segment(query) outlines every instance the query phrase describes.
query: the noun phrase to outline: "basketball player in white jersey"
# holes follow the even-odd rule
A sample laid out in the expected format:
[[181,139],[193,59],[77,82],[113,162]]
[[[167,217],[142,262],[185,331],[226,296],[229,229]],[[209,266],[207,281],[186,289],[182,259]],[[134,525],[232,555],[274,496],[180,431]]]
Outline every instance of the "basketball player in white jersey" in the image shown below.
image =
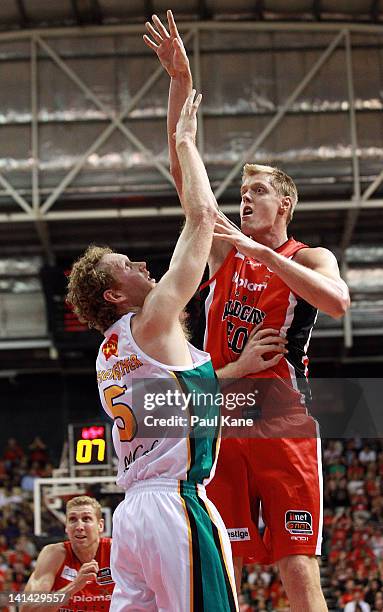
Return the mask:
[[[185,392],[199,390],[207,379],[215,389],[216,381],[209,355],[187,343],[180,320],[183,310],[200,283],[211,245],[217,209],[206,172],[195,145],[196,115],[201,96],[196,97],[194,89],[184,105],[176,130],[176,146],[183,173],[183,205],[186,222],[177,243],[167,272],[158,283],[151,279],[145,262],[133,262],[126,256],[101,247],[90,247],[74,265],[69,280],[68,299],[81,319],[102,332],[105,336],[97,360],[97,377],[102,405],[114,422],[113,439],[119,462],[117,482],[127,493],[114,515],[111,565],[115,588],[110,609],[114,612],[130,611],[209,612],[238,610],[230,546],[224,525],[216,509],[206,497],[204,485],[208,483],[214,473],[219,447],[219,425],[209,435],[193,437],[193,431],[186,427],[185,435],[177,437],[165,427],[160,435],[150,436],[145,429],[145,408],[134,393],[147,379],[165,381]],[[219,410],[213,400],[208,406],[191,405],[188,411],[214,417]]]

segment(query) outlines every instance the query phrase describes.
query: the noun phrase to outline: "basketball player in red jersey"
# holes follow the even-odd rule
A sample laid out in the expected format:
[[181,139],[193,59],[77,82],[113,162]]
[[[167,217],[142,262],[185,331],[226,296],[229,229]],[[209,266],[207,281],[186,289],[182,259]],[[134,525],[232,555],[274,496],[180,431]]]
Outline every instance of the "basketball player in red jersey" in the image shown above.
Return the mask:
[[[64,612],[93,611],[109,611],[114,584],[111,576],[110,561],[111,538],[100,538],[105,523],[101,517],[101,506],[95,499],[87,496],[80,496],[72,499],[67,503],[66,512],[66,530],[68,541],[45,546],[39,554],[35,568],[29,579],[25,589],[25,593],[42,592],[53,592],[69,594],[70,598],[64,603],[51,606],[44,605],[44,610]],[[23,612],[36,611],[36,606],[26,605],[21,607]]]
[[[328,610],[321,590],[319,570],[315,555],[320,554],[322,523],[321,453],[315,423],[307,414],[305,400],[309,393],[307,381],[307,349],[318,309],[335,318],[342,316],[349,306],[348,288],[340,277],[336,258],[325,248],[310,248],[287,236],[287,226],[291,219],[298,197],[294,181],[284,173],[270,166],[245,165],[241,190],[241,232],[222,215],[216,227],[216,234],[209,260],[210,279],[206,285],[208,289],[205,344],[220,378],[272,378],[273,384],[259,401],[263,416],[254,428],[257,436],[246,440],[223,439],[215,478],[209,488],[209,494],[219,509],[230,534],[238,581],[243,561],[250,557],[261,563],[277,563],[293,612],[320,612]],[[192,86],[189,62],[172,15],[168,10],[168,32],[156,15],[146,26],[145,42],[154,51],[171,78],[168,114],[168,134],[171,168],[178,192],[182,189],[180,169],[174,145],[173,135],[180,110]],[[266,526],[263,538],[258,531],[259,506]],[[288,432],[288,438],[277,432]]]

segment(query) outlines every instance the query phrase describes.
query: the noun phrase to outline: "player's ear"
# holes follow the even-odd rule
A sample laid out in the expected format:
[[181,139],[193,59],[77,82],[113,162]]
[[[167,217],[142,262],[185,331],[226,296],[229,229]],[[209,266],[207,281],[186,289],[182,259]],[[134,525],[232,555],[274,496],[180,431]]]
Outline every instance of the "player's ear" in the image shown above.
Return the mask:
[[103,296],[105,300],[105,301],[109,302],[113,304],[117,304],[126,299],[126,297],[122,295],[118,289],[108,289],[104,291]]
[[279,212],[279,214],[283,215],[287,213],[290,208],[292,204],[292,200],[290,196],[284,196],[281,201]]
[[101,534],[104,530],[104,520],[102,517],[99,521],[99,531]]

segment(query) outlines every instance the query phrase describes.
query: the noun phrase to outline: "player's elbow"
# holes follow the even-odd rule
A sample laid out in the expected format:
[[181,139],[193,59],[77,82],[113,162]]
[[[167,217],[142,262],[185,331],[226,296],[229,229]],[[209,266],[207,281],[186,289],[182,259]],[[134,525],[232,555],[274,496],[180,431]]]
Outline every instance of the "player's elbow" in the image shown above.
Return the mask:
[[343,317],[346,313],[349,308],[351,303],[348,288],[344,286],[341,291],[335,302],[333,308],[333,312],[329,314],[334,318],[338,319]]
[[187,214],[187,216],[190,220],[190,221],[196,225],[202,225],[207,226],[214,225],[216,221],[218,214],[218,210],[211,199],[210,197],[205,200],[201,201],[191,208]]

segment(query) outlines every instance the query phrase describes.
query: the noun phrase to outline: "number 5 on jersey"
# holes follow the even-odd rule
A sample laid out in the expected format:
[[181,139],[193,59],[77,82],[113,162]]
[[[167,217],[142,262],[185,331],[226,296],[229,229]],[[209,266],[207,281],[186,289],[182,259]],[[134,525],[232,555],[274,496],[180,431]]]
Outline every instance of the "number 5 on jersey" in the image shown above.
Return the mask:
[[115,421],[118,428],[120,440],[122,442],[129,442],[133,440],[137,432],[137,422],[134,414],[131,408],[125,403],[114,401],[126,393],[126,386],[111,385],[104,390],[104,396],[108,409],[113,415]]

